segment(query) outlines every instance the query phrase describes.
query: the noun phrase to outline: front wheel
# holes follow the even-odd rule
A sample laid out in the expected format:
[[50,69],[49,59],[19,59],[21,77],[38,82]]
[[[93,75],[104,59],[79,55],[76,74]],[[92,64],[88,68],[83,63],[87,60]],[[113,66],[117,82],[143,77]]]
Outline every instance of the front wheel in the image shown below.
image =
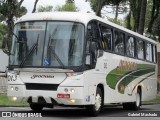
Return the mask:
[[102,92],[100,88],[98,87],[96,92],[95,103],[94,105],[88,106],[86,107],[89,112],[91,116],[98,116],[99,113],[103,107],[103,101]]

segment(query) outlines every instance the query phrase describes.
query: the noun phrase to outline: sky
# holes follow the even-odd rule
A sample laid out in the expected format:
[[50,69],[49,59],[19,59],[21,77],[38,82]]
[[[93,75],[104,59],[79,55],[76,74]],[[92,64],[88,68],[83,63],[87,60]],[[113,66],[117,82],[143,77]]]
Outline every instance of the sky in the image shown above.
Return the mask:
[[[92,9],[91,10],[90,3],[88,2],[84,2],[87,0],[75,0],[75,4],[77,8],[78,6],[78,10],[79,8],[80,12],[84,12],[86,13],[87,12],[91,12],[89,13],[95,14]],[[39,0],[37,5],[37,9],[39,6],[43,6],[52,5],[54,9],[57,5],[64,5],[66,0]],[[21,4],[26,7],[28,11],[28,13],[31,13],[32,12],[35,0],[23,0],[25,1]],[[108,13],[106,14],[105,15],[110,18],[114,18],[116,16],[113,14]],[[117,16],[121,19],[123,18],[123,15],[121,15]],[[105,10],[107,11],[112,11],[112,9],[110,8],[108,9]],[[102,13],[104,13],[103,11],[102,9]],[[103,14],[102,15],[103,17]]]
[[[65,4],[65,0],[39,0],[39,3],[38,1],[37,7],[41,5],[42,6],[52,5],[54,9],[57,5],[61,5],[60,6]],[[75,3],[77,7],[78,7],[81,12],[85,12],[89,11],[92,12],[91,8],[89,4],[89,2],[85,2],[85,0],[75,0]],[[28,13],[31,13],[32,12],[35,0],[24,0],[23,4],[22,5],[26,7],[28,11]]]

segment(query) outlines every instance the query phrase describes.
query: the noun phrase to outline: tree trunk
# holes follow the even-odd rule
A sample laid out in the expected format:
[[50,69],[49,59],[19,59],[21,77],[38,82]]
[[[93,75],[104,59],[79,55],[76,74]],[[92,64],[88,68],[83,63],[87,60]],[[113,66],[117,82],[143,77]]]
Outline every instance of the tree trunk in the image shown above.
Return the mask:
[[119,4],[117,4],[116,7],[115,19],[117,22],[118,16]]
[[131,11],[130,9],[128,16],[127,14],[127,18],[125,19],[127,19],[127,23],[126,28],[131,30],[132,29],[131,26]]
[[138,30],[139,24],[140,12],[141,4],[141,0],[130,0],[130,4],[132,13],[133,14],[134,24],[133,31],[137,32]]
[[36,10],[36,8],[38,1],[38,0],[35,0],[34,8],[33,8],[32,12],[33,14]]
[[[159,11],[159,6],[160,8],[159,4],[156,4],[156,0],[153,0],[153,5],[151,15],[151,19],[148,26],[147,32],[151,34],[152,32],[153,25],[155,21],[158,17]],[[156,13],[155,14],[155,12],[156,12]]]
[[101,17],[101,11],[103,7],[105,4],[105,0],[99,0],[98,3],[96,13],[97,16]]
[[147,5],[147,0],[142,0],[141,7],[140,17],[139,24],[138,33],[143,35],[145,22],[146,9]]
[[14,11],[14,0],[8,0],[8,10],[6,10],[11,12],[8,12],[7,17],[7,27],[8,25],[7,29],[8,33],[7,40],[7,46],[9,51],[10,51],[11,43],[12,34],[14,22],[13,23]]

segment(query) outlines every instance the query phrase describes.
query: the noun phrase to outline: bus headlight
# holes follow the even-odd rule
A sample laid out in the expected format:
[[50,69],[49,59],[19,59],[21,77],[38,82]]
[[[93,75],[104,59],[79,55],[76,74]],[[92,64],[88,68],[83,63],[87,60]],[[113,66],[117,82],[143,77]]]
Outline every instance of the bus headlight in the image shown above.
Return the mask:
[[17,87],[15,87],[15,91],[18,91],[20,89]]
[[15,90],[14,89],[14,87],[11,87],[11,91]]
[[73,89],[72,87],[70,91],[72,92],[70,93],[72,93],[76,92],[75,91],[74,87]]
[[68,92],[68,88],[66,88],[63,90],[67,93]]

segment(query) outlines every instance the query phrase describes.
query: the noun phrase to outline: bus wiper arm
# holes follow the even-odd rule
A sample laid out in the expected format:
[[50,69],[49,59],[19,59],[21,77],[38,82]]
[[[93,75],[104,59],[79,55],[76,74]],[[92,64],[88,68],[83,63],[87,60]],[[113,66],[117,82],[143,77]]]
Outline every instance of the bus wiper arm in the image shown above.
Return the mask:
[[65,68],[64,64],[62,62],[59,58],[54,49],[52,50],[51,46],[49,45],[50,41],[50,38],[49,40],[48,47],[51,51],[52,55],[53,53],[58,62],[62,67],[63,68]]
[[37,42],[32,45],[31,49],[30,49],[28,54],[25,56],[20,65],[21,68],[25,63],[28,58],[34,53],[35,49],[37,49],[38,45],[39,37],[39,33],[37,37]]

